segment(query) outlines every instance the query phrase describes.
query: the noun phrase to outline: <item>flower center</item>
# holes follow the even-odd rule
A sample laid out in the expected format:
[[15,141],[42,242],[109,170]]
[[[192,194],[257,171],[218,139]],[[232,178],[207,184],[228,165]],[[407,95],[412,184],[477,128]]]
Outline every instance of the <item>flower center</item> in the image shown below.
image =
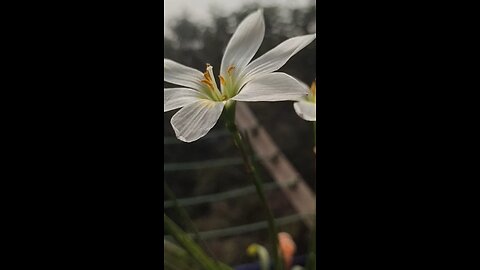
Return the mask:
[[235,68],[234,66],[230,66],[227,71],[227,78],[222,77],[224,76],[219,75],[220,84],[222,91],[220,91],[217,85],[213,71],[213,67],[209,64],[207,64],[206,70],[203,74],[204,78],[200,81],[205,85],[203,92],[211,99],[215,101],[225,101],[236,95],[236,90],[235,92],[234,85],[233,72]]

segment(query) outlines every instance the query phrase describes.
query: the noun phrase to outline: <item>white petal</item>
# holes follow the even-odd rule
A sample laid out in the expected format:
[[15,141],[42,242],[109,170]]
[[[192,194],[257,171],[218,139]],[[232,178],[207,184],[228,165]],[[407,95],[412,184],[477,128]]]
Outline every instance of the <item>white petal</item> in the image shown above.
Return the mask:
[[223,110],[224,104],[223,102],[216,102],[204,99],[184,107],[173,116],[171,120],[171,124],[178,139],[185,142],[192,142],[206,135],[210,129],[214,127],[218,120]]
[[[310,91],[310,86],[309,86],[303,82],[297,79],[296,79],[297,81],[302,87],[306,93],[309,93]],[[302,100],[307,100],[307,96],[302,96],[299,100],[299,101]]]
[[185,66],[174,61],[168,59],[164,59],[164,81],[178,85],[184,86],[195,89],[201,89],[202,85],[201,81],[204,77],[203,78],[203,73],[195,69]]
[[297,100],[301,97],[307,95],[308,91],[294,78],[284,73],[272,73],[263,75],[255,76],[253,80],[246,84],[237,96],[233,97],[234,100],[241,101],[276,101]]
[[307,121],[316,121],[316,104],[311,102],[305,101],[294,102],[294,108],[297,114],[302,118]]
[[279,69],[293,56],[312,42],[316,38],[316,34],[311,34],[292,38],[285,41],[279,45],[258,58],[253,61],[245,68],[240,76],[246,76],[243,80],[242,85],[252,79],[256,75],[274,72]]
[[240,24],[233,35],[228,44],[222,59],[221,68],[221,75],[226,74],[227,70],[231,65],[235,66],[235,71],[237,74],[241,72],[254,56],[258,50],[263,40],[265,31],[265,24],[263,16],[263,12],[261,9],[246,17]]
[[197,101],[202,98],[206,99],[205,95],[195,90],[190,89],[186,88],[170,88],[168,89],[164,89],[164,112],[170,111],[176,109],[189,105]]

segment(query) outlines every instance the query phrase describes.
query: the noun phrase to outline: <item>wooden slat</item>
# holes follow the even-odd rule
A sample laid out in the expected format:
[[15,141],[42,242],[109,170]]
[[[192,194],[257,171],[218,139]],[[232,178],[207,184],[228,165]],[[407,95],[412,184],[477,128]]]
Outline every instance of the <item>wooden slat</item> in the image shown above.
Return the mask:
[[305,214],[303,221],[311,229],[314,223],[311,217],[315,212],[315,195],[302,178],[301,176],[276,145],[265,129],[260,126],[256,118],[246,104],[242,103],[237,103],[236,114],[236,122],[239,129],[243,132],[248,132],[249,137],[252,147],[258,156],[262,158],[262,162],[264,166],[269,172],[276,182],[281,186],[282,190],[293,206],[299,214]]

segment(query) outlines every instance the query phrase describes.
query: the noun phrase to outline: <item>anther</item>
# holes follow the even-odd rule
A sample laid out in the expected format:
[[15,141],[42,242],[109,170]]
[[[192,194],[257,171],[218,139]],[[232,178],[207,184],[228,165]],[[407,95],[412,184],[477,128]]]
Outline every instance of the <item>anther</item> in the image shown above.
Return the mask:
[[225,85],[225,81],[223,77],[220,75],[219,76],[219,77],[221,85]]
[[201,81],[201,82],[206,84],[213,93],[214,97],[219,100],[223,99],[220,91],[217,86],[213,72],[213,67],[209,64],[207,62],[206,67],[207,65],[206,70],[203,74],[205,79]]
[[232,76],[232,74],[235,69],[236,68],[232,65],[228,67],[230,68],[227,69],[227,73],[231,76]]
[[214,90],[213,87],[212,83],[210,83],[212,82],[207,80],[203,80],[200,82],[207,84],[210,89],[213,90]]
[[213,70],[212,65],[211,67],[208,63],[207,66],[207,70],[209,74],[209,78],[212,83],[216,89],[217,86],[213,72]]
[[209,75],[208,71],[207,71],[203,73],[204,77],[207,81],[211,81],[210,74]]

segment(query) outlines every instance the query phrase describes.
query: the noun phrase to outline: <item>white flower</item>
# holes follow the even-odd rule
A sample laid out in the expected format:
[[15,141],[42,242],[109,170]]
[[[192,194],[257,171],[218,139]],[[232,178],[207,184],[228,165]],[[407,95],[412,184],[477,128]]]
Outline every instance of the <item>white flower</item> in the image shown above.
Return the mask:
[[305,84],[301,83],[305,89],[309,90],[308,91],[308,95],[303,97],[299,98],[297,102],[294,103],[294,108],[297,114],[302,118],[307,121],[316,121],[316,82],[314,81],[311,86],[310,88]]
[[275,72],[279,69],[294,55],[309,44],[316,38],[316,34],[295,37],[287,40],[250,63],[262,43],[264,37],[265,27],[262,10],[258,10],[245,18],[239,25],[228,44],[222,59],[219,78],[220,90],[217,85],[212,66],[208,65],[205,73],[178,63],[168,59],[164,59],[164,81],[185,87],[164,89],[164,112],[182,108],[170,119],[177,138],[185,142],[192,142],[206,135],[211,128],[215,125],[228,101],[278,101],[295,100],[308,93],[298,81],[285,73]]

